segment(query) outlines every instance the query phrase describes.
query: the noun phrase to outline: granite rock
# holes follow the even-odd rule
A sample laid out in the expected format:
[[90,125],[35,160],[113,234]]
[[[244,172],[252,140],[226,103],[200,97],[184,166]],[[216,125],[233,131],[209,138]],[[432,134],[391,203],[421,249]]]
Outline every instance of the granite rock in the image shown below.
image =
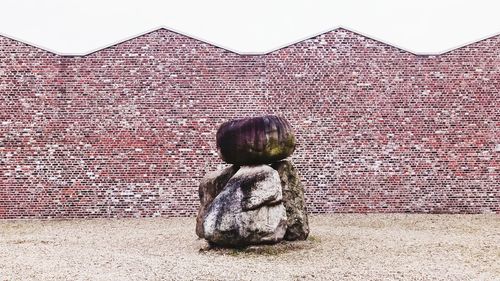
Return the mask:
[[255,244],[277,243],[282,240],[285,234],[287,220],[285,207],[282,202],[282,188],[278,172],[266,164],[256,166],[242,166],[227,183],[223,190],[215,198],[205,214],[203,224],[205,239],[214,244],[222,246],[238,247]]
[[304,187],[295,168],[290,161],[285,160],[272,164],[272,166],[278,173],[280,177],[283,197],[283,203],[286,209],[287,217],[287,230],[283,239],[290,241],[295,240],[306,240],[309,234],[309,227],[307,211],[305,206]]
[[196,220],[196,233],[200,238],[204,238],[203,220],[207,210],[216,196],[221,192],[224,187],[233,175],[238,171],[239,167],[237,166],[231,166],[224,169],[209,173],[204,176],[200,183],[198,193],[199,193],[200,205]]

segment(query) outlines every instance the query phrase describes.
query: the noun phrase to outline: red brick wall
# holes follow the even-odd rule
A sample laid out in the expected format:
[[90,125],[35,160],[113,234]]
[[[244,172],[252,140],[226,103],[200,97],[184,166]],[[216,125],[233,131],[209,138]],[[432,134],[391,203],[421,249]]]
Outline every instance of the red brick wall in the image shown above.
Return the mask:
[[495,37],[437,56],[418,56],[342,29],[338,29],[265,55],[255,56],[241,55],[162,29],[82,57],[59,56],[0,36],[0,218],[46,218],[164,216],[185,216],[194,214],[198,206],[197,189],[200,178],[207,172],[223,166],[215,151],[215,133],[219,124],[233,118],[271,113],[285,116],[296,130],[299,146],[293,158],[306,185],[309,210],[314,213],[337,212],[440,212],[465,213],[500,212],[500,108],[500,36]]

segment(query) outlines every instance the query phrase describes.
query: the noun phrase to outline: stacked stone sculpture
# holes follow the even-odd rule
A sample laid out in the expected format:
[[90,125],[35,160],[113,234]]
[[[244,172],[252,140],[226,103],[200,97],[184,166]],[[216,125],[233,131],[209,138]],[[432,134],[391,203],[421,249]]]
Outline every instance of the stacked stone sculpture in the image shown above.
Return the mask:
[[200,238],[204,238],[211,244],[228,247],[239,247],[257,244],[269,244],[276,243],[282,240],[305,240],[309,233],[308,219],[304,199],[304,189],[301,183],[296,170],[289,160],[283,160],[295,152],[296,140],[290,125],[284,118],[273,116],[264,116],[230,121],[221,125],[216,134],[217,147],[220,157],[226,162],[233,165],[221,170],[207,174],[202,180],[199,187],[200,207],[197,218],[196,233]]

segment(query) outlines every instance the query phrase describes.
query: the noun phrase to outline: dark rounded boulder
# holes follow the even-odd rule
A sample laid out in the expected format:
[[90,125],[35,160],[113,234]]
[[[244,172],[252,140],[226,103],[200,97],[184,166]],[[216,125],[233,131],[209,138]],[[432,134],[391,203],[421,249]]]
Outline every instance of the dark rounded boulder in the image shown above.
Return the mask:
[[290,156],[294,151],[296,144],[296,140],[290,124],[284,118],[271,115],[266,116],[240,119],[227,122],[222,124],[218,130],[216,136],[216,142],[218,151],[220,156],[225,162],[238,165],[244,165],[267,164],[276,162]]

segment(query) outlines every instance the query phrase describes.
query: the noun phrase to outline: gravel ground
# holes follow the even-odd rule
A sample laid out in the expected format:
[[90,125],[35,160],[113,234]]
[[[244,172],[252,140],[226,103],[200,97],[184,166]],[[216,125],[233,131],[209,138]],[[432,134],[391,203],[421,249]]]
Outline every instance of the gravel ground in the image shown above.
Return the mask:
[[208,249],[206,243],[194,235],[195,218],[114,219],[33,221],[0,221],[0,280],[500,280],[500,215],[471,215],[335,214],[311,217],[311,235],[308,241],[250,248],[241,250],[219,249]]

